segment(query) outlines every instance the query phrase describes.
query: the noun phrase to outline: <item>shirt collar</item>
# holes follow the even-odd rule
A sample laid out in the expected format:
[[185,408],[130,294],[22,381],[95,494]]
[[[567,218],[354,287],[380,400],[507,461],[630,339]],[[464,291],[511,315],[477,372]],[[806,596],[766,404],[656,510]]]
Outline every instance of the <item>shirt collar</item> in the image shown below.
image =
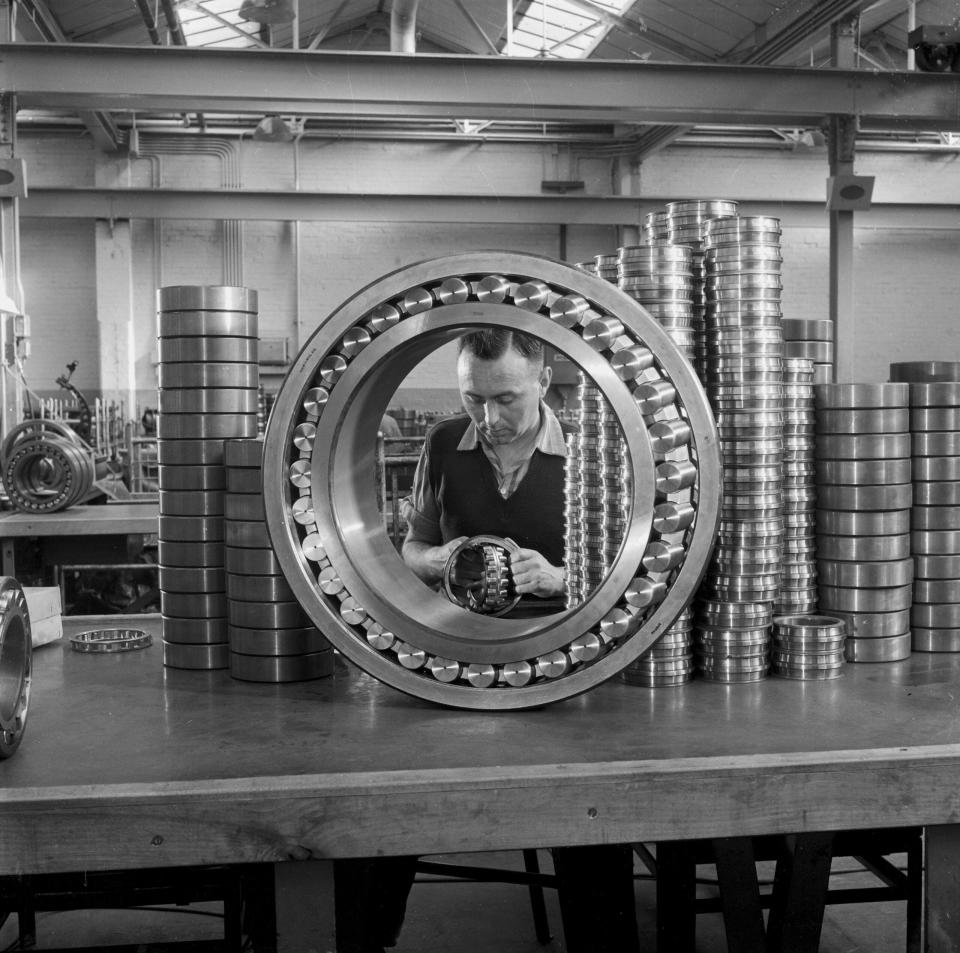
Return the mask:
[[[566,457],[566,443],[562,428],[559,421],[553,411],[545,402],[540,401],[540,425],[534,450],[538,450],[543,453],[562,457]],[[457,447],[457,451],[472,451],[480,444],[480,436],[475,424],[471,420]]]

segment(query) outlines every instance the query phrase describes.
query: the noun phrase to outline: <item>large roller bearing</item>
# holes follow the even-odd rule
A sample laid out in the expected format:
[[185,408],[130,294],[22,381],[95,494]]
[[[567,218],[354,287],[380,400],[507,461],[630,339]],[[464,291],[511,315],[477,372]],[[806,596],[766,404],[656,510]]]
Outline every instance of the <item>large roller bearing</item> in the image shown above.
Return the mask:
[[[704,572],[718,525],[721,476],[717,432],[705,395],[689,363],[646,310],[609,283],[551,260],[507,252],[485,252],[447,257],[410,266],[379,279],[338,308],[306,343],[286,378],[271,415],[265,439],[264,489],[268,530],[286,579],[313,621],[339,650],[375,677],[405,692],[448,705],[476,709],[512,709],[536,706],[573,696],[611,677],[645,651],[667,629],[690,600]],[[534,335],[570,358],[598,385],[620,421],[633,474],[629,522],[621,549],[601,585],[577,607],[536,619],[492,619],[467,612],[421,584],[408,569],[382,529],[374,478],[377,426],[398,385],[428,353],[470,329],[494,324]],[[654,528],[654,506],[664,502],[691,503],[697,508],[694,523],[675,532]],[[654,382],[665,381],[662,403],[652,410],[646,398]]]
[[32,639],[28,608],[24,592],[15,578],[0,575],[0,760],[12,756],[19,747],[26,725],[31,684],[32,662]]

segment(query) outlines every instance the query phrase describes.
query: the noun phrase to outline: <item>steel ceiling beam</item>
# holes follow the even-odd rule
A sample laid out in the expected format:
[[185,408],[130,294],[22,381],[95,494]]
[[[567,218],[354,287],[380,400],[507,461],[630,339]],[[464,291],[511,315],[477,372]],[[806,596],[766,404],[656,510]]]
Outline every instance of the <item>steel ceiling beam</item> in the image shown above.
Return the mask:
[[0,45],[0,91],[15,93],[22,108],[45,108],[280,113],[321,116],[504,119],[742,125],[815,124],[828,114],[857,115],[876,127],[960,130],[960,74],[800,69],[796,68],[527,59],[496,57],[287,52],[276,50],[217,50],[184,48],[96,47],[5,44]]

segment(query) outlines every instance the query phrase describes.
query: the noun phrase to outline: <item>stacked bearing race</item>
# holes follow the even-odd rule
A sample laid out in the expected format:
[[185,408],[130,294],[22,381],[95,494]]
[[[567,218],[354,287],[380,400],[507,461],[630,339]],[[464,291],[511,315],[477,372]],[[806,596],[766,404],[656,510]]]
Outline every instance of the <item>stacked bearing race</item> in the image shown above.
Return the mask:
[[911,539],[915,576],[911,616],[913,650],[927,652],[960,652],[960,381],[910,384],[910,409],[912,442],[913,506],[911,513]]
[[911,655],[910,614],[912,599],[913,562],[910,557],[910,509],[912,500],[908,392],[907,384],[818,384],[815,389],[817,420],[817,502],[819,609],[847,620],[845,655],[850,662],[897,661]]
[[618,249],[618,287],[643,305],[650,314],[660,322],[680,350],[689,360],[693,361],[695,345],[693,323],[694,294],[698,295],[697,305],[701,304],[702,294],[701,282],[695,290],[694,284],[692,247],[683,245],[671,245],[662,241],[656,245],[625,246]]
[[774,606],[778,599],[784,534],[782,487],[784,443],[783,396],[783,342],[781,324],[779,222],[767,217],[733,217],[708,221],[704,227],[706,358],[704,372],[707,393],[717,421],[724,469],[720,529],[710,568],[701,589],[697,633],[698,666],[706,678],[726,682],[756,681],[766,677]]
[[774,618],[771,663],[773,673],[780,677],[803,680],[827,680],[842,676],[845,662],[844,651],[846,628],[844,620],[838,617],[812,614],[779,615]]
[[278,567],[266,528],[262,488],[263,439],[233,439],[225,441],[224,450],[227,485],[225,501],[226,581],[230,673],[236,679],[263,682],[285,682],[312,679],[333,674],[333,652],[327,641],[313,625],[299,604]]
[[789,616],[810,615],[817,608],[816,559],[816,490],[814,461],[815,439],[814,366],[809,359],[785,358],[783,394],[784,412],[784,443],[782,487],[785,531],[779,596],[774,608],[777,615]]
[[159,379],[158,457],[159,467],[159,560],[164,664],[174,668],[211,669],[228,667],[227,606],[224,567],[224,438],[255,436],[257,432],[258,342],[257,293],[249,289],[218,286],[170,286],[158,291]]
[[787,357],[806,359],[813,362],[813,378],[815,383],[831,383],[833,379],[834,353],[833,338],[834,334],[833,321],[829,319],[784,319],[785,352]]
[[648,651],[627,666],[621,674],[622,679],[629,684],[652,688],[682,685],[692,680],[695,670],[693,650],[693,615],[691,609],[686,607],[677,619]]

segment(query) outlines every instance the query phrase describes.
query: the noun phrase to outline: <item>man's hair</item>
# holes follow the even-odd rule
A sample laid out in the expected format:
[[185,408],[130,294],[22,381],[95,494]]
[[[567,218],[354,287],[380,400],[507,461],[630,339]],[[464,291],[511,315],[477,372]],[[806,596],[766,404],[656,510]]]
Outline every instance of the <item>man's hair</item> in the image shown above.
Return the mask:
[[481,360],[495,360],[501,357],[511,348],[523,357],[535,364],[543,364],[543,345],[542,340],[524,333],[498,327],[489,327],[466,333],[458,340],[458,354],[467,351]]

